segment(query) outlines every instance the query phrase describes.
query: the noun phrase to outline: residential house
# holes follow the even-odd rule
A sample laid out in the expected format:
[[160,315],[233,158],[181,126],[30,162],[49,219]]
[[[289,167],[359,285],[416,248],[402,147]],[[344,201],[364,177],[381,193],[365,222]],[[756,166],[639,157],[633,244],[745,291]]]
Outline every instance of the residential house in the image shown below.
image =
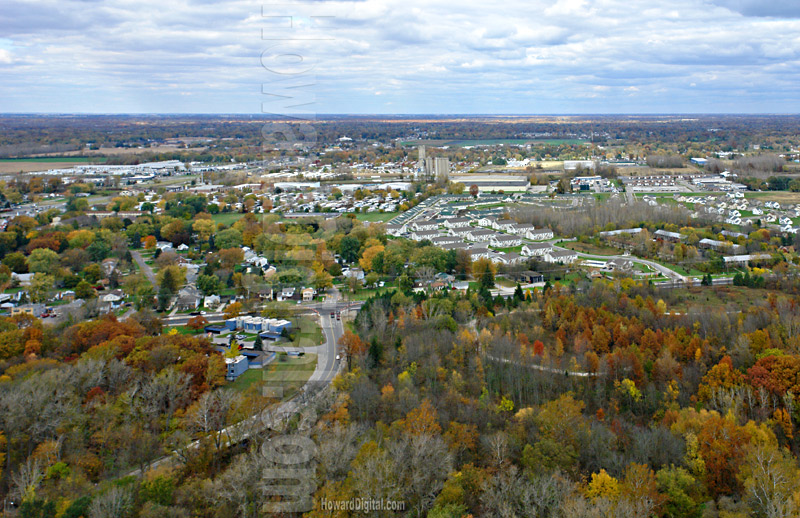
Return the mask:
[[178,311],[196,310],[200,305],[202,298],[196,288],[188,286],[181,289],[178,293],[177,304]]
[[508,229],[508,231],[514,234],[524,236],[530,231],[536,230],[535,229],[534,225],[528,224],[516,224]]
[[463,227],[468,227],[470,222],[469,218],[453,218],[445,220],[444,225],[446,228],[451,229]]
[[509,231],[512,227],[516,226],[516,222],[511,219],[499,219],[494,222],[493,228],[497,230],[504,231]]
[[483,227],[490,227],[494,228],[495,223],[498,219],[494,216],[491,216],[487,215],[482,217],[478,219],[478,225],[482,226]]
[[524,262],[525,258],[517,253],[511,252],[500,252],[496,253],[493,253],[491,257],[492,261],[507,265],[519,264]]
[[431,239],[431,243],[435,246],[440,246],[457,243],[463,242],[463,238],[456,236],[444,235],[440,235]]
[[605,271],[628,272],[632,271],[634,264],[632,260],[623,258],[608,260],[604,268]]
[[410,236],[412,240],[418,241],[422,241],[426,239],[430,240],[443,234],[438,230],[418,230],[412,231]]
[[468,250],[473,261],[483,258],[489,258],[490,254],[489,248],[485,245],[472,245]]
[[123,302],[125,297],[124,293],[120,290],[112,290],[100,296],[100,303],[107,307],[109,311],[116,310]]
[[449,234],[454,236],[458,236],[462,238],[462,239],[469,235],[469,233],[473,231],[473,228],[470,226],[465,226],[463,227],[458,227],[449,229]]
[[419,221],[414,221],[411,226],[413,230],[418,231],[435,230],[439,228],[439,223],[435,220],[421,220]]
[[680,242],[682,241],[687,237],[683,234],[675,232],[671,232],[661,229],[654,232],[654,237],[657,239],[661,239],[672,242]]
[[20,286],[25,287],[30,286],[33,279],[36,273],[26,273],[20,274],[12,271],[11,276],[11,280],[17,280]]
[[555,251],[548,252],[543,256],[544,262],[553,263],[570,264],[577,261],[578,257],[576,252],[569,250],[553,250]]
[[467,239],[471,241],[482,242],[488,241],[494,236],[498,234],[495,231],[486,229],[473,229],[467,235]]
[[364,271],[359,268],[350,268],[352,269],[343,270],[342,275],[346,278],[350,278],[354,277],[360,281],[363,281],[365,277]]
[[552,230],[547,228],[541,228],[537,229],[529,230],[524,236],[529,239],[534,241],[541,240],[554,239],[554,234]]
[[771,259],[771,255],[766,253],[756,253],[752,254],[747,254],[728,256],[723,257],[724,264],[727,266],[744,266],[751,262],[763,261]]
[[540,257],[544,255],[549,252],[553,251],[553,246],[548,243],[528,243],[523,245],[521,251],[522,255],[529,256],[533,256]]
[[314,296],[317,292],[312,288],[305,288],[301,291],[302,295],[302,299],[304,302],[308,302],[312,301]]
[[702,248],[725,252],[734,252],[734,253],[745,250],[743,246],[727,241],[712,240],[712,239],[705,238],[698,241],[698,246]]
[[518,246],[521,244],[521,240],[519,236],[510,235],[504,234],[498,234],[500,235],[495,235],[490,238],[490,246],[498,248],[505,248]]
[[278,296],[278,301],[284,301],[293,299],[295,295],[296,288],[292,287],[288,287],[282,289]]
[[385,227],[386,233],[393,236],[398,237],[406,232],[406,224],[387,224]]
[[219,295],[209,295],[203,298],[203,306],[207,308],[216,308],[221,304],[221,300]]

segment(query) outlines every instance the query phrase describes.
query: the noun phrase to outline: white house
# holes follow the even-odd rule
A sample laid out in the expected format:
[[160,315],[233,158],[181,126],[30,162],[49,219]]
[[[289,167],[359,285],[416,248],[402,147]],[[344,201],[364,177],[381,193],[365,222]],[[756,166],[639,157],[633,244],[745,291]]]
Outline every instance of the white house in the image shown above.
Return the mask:
[[420,221],[416,221],[411,224],[412,228],[417,231],[426,231],[438,229],[439,225],[437,221],[433,220],[422,220]]
[[528,224],[516,224],[508,229],[508,231],[515,234],[524,236],[530,231],[536,230],[535,229],[534,225]]
[[469,226],[470,219],[466,218],[453,218],[445,220],[444,225],[446,228],[450,229]]
[[478,220],[478,225],[485,227],[494,227],[495,221],[496,223],[497,218],[493,216],[484,216],[479,219]]
[[406,232],[406,224],[387,224],[385,227],[387,234],[397,237],[401,235]]
[[525,237],[531,240],[542,240],[553,239],[554,235],[553,231],[547,228],[541,228],[537,229],[529,230],[525,235]]
[[493,227],[498,230],[502,230],[509,231],[512,227],[516,226],[516,222],[511,219],[503,219],[501,220],[496,220]]
[[522,255],[529,256],[535,256],[539,257],[553,251],[552,245],[547,243],[530,243],[523,245],[521,251]]
[[555,251],[547,252],[543,257],[546,262],[551,263],[555,263],[570,264],[577,261],[578,257],[576,252],[568,250],[553,250]]
[[483,242],[490,240],[494,236],[498,234],[494,231],[486,229],[474,229],[467,235],[467,239],[471,241]]
[[504,234],[500,234],[491,237],[490,241],[490,245],[494,247],[501,248],[505,248],[518,246],[521,244],[521,240],[519,236],[510,235]]
[[524,261],[525,258],[516,253],[511,252],[507,253],[500,252],[498,253],[491,253],[490,259],[495,262],[507,265],[514,264],[518,264]]
[[412,231],[411,235],[411,239],[417,241],[421,241],[427,239],[432,239],[439,236],[443,235],[440,231],[433,229],[435,230],[418,230]]

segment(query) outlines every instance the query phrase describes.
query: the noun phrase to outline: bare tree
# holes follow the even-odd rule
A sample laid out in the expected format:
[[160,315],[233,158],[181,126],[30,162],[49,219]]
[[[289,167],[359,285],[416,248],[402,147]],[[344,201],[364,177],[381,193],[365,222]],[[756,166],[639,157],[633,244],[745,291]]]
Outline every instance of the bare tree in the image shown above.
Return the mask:
[[129,489],[116,486],[111,486],[107,491],[99,495],[95,496],[89,509],[89,518],[124,518],[130,515],[133,508],[133,495]]

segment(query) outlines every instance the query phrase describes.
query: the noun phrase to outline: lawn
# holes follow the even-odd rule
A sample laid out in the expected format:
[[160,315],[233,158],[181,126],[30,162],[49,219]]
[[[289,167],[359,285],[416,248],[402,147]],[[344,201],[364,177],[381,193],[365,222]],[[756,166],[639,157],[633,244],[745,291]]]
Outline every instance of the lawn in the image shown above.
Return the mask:
[[[344,293],[344,297],[350,300],[357,301],[364,301],[375,295],[383,293],[388,291],[392,291],[397,288],[393,286],[385,286],[381,288],[377,288],[361,289],[356,294],[350,293]],[[343,291],[347,289],[343,287]]]
[[293,323],[293,333],[294,339],[291,345],[295,347],[314,347],[322,344],[325,340],[322,330],[315,319],[305,316],[299,316]]
[[[177,334],[192,336],[202,333],[202,329],[198,332],[189,328],[185,326],[178,326],[174,327],[170,327],[164,329],[164,334],[168,334],[173,329],[177,330]],[[125,308],[126,310],[129,308]]]
[[[317,354],[308,354],[298,357],[291,357],[286,354],[278,354],[277,358],[271,363],[260,370],[251,369],[228,386],[237,390],[244,390],[254,385],[260,387],[263,394],[281,399],[290,399],[306,383],[316,368]],[[238,385],[237,384],[244,376],[249,376]],[[249,374],[253,372],[257,374]]]
[[0,163],[14,163],[21,162],[44,163],[72,162],[79,163],[85,163],[89,162],[96,163],[103,163],[108,159],[104,157],[96,157],[88,158],[90,157],[67,156],[65,157],[49,157],[27,158],[10,158],[0,159]]
[[250,369],[241,375],[234,381],[227,384],[226,387],[240,392],[244,392],[252,385],[256,383],[262,384],[264,372],[260,369]]
[[702,287],[682,288],[667,290],[671,293],[665,294],[668,298],[670,310],[685,312],[692,307],[706,307],[722,308],[732,305],[741,309],[751,306],[754,300],[765,300],[770,292],[766,290],[732,286],[722,286],[718,287]]
[[220,213],[212,215],[212,220],[217,224],[223,224],[227,226],[231,225],[246,215],[243,213],[229,212],[227,213]]
[[587,254],[608,256],[619,255],[623,252],[619,250],[611,247],[594,245],[594,244],[575,241],[561,242],[559,246],[583,253]]
[[523,245],[519,245],[514,247],[499,248],[495,248],[493,249],[499,252],[510,253],[520,253],[522,249]]
[[356,213],[356,219],[360,221],[377,222],[384,222],[389,220],[393,218],[399,214],[399,212],[372,212],[368,213]]
[[746,199],[757,199],[761,201],[776,201],[782,204],[793,204],[800,203],[800,192],[778,191],[766,191],[762,192],[745,192],[744,195]]

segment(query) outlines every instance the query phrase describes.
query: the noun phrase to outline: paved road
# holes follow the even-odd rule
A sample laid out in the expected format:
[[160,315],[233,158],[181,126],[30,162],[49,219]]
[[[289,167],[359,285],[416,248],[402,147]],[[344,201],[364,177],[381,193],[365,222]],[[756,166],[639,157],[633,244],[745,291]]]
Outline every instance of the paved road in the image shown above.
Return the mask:
[[[633,262],[646,265],[654,269],[666,277],[674,281],[688,282],[689,278],[682,275],[658,263],[630,255],[599,255],[577,252],[579,259],[590,259],[606,261],[617,259],[629,260]],[[554,249],[572,251],[571,250],[553,245]]]
[[141,270],[154,287],[155,288],[157,284],[156,277],[152,269],[145,261],[138,250],[131,250],[131,255]]
[[[325,339],[325,344],[310,348],[303,348],[307,352],[317,353],[317,364],[315,370],[301,390],[295,396],[268,409],[220,431],[224,439],[223,444],[228,445],[245,440],[254,434],[266,429],[277,428],[287,419],[303,409],[307,402],[308,394],[312,394],[331,383],[343,366],[343,361],[336,359],[338,341],[344,332],[342,321],[330,316],[330,312],[342,304],[337,297],[331,297],[329,302],[321,304],[328,310],[319,313],[319,320]],[[151,469],[164,465],[171,465],[181,462],[175,453],[158,459],[149,464]],[[185,449],[189,450],[196,449],[201,443],[197,440],[189,444]],[[142,476],[141,471],[137,469],[127,475]]]

